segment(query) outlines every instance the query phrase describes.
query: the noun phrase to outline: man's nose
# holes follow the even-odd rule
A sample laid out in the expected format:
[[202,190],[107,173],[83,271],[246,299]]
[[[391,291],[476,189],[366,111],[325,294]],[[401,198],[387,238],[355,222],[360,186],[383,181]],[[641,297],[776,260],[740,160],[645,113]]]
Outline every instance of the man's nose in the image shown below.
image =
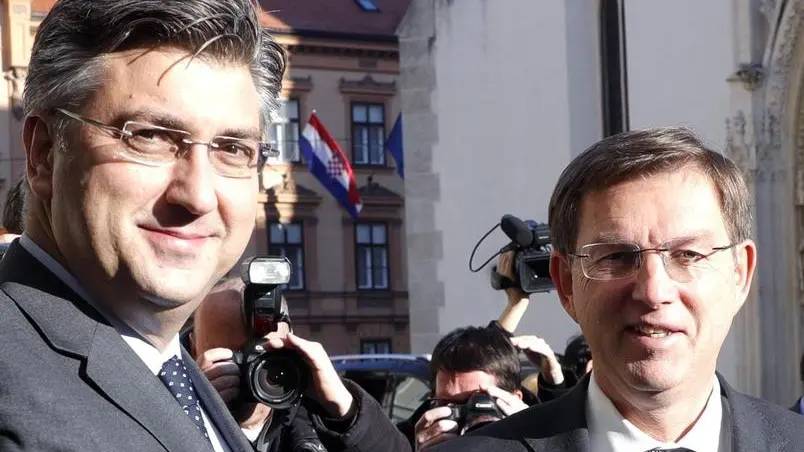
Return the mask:
[[641,301],[654,308],[665,303],[670,303],[675,299],[676,293],[676,287],[675,283],[668,273],[662,254],[659,252],[648,252],[642,254],[642,264],[636,276],[636,282],[633,291],[632,299]]
[[217,196],[215,184],[217,176],[209,157],[209,147],[204,144],[192,144],[173,166],[172,180],[167,192],[167,198],[168,202],[182,206],[194,215],[200,216],[210,212],[217,207]]

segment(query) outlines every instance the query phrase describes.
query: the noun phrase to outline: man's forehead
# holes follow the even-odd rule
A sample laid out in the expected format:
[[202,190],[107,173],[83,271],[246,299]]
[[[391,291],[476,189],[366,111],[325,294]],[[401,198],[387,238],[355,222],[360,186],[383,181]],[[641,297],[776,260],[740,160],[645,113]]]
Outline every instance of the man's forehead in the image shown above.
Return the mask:
[[148,50],[133,49],[107,55],[104,66],[106,82],[96,93],[96,103],[107,106],[145,121],[159,119],[164,122],[201,124],[208,123],[224,128],[260,130],[260,100],[249,67],[245,65],[220,61],[200,56],[194,57],[186,51],[169,47]]
[[718,195],[707,176],[694,169],[687,169],[627,180],[606,188],[595,190],[585,195],[581,200],[578,218],[578,238],[583,240],[581,244],[597,242],[637,242],[646,238],[656,241],[708,242],[727,234],[726,220],[723,216]]

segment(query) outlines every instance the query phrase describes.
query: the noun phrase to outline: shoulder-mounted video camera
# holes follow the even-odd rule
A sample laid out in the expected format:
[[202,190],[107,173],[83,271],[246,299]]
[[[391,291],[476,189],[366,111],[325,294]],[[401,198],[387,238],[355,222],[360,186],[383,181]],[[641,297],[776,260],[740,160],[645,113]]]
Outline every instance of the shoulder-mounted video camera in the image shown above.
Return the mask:
[[437,400],[432,400],[430,408],[445,406],[449,407],[452,411],[450,415],[443,419],[449,419],[455,421],[458,425],[458,434],[463,435],[468,432],[488,424],[502,419],[506,417],[504,413],[500,410],[493,398],[487,392],[476,392],[470,396],[468,400],[463,404],[447,403]]
[[246,284],[242,305],[249,338],[248,342],[238,351],[234,353],[234,362],[240,366],[241,374],[241,394],[247,402],[259,402],[277,409],[285,409],[298,404],[310,381],[310,371],[303,359],[295,351],[283,349],[268,351],[264,348],[264,336],[276,330],[280,322],[290,323],[289,317],[281,309],[281,286],[289,281],[291,272],[291,263],[284,257],[254,257],[243,262],[241,269],[241,277]]
[[[549,273],[549,263],[552,250],[550,233],[548,225],[544,223],[538,223],[532,220],[522,220],[510,214],[504,214],[499,223],[493,228],[478,242],[470,257],[470,270],[474,272],[479,271],[495,257],[500,254],[513,250],[515,254],[514,258],[515,264],[514,279],[499,275],[496,265],[492,266],[490,274],[491,286],[496,290],[502,290],[512,287],[519,287],[525,293],[548,292],[555,288]],[[475,252],[480,243],[499,226],[511,242],[477,269],[472,269],[471,263]]]

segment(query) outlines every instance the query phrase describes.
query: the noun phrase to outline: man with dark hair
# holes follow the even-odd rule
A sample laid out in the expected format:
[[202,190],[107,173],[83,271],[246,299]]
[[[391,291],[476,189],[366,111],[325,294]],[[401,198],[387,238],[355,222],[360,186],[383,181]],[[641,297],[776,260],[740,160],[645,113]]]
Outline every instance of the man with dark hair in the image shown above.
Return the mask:
[[[119,451],[244,451],[252,448],[214,389],[180,343],[178,333],[212,286],[237,263],[253,234],[261,169],[271,153],[265,135],[271,113],[276,107],[287,55],[261,26],[252,0],[59,0],[42,21],[35,37],[23,95],[23,142],[27,157],[28,209],[23,236],[13,242],[0,264],[0,450]],[[325,392],[311,392],[333,417],[345,416],[355,403],[350,393],[337,386]],[[319,354],[314,344],[291,339],[292,345]]]
[[26,211],[25,206],[27,195],[27,179],[22,175],[8,191],[3,211],[3,226],[8,234],[18,236],[23,233],[24,227],[25,215]]
[[589,372],[591,371],[593,365],[590,348],[586,339],[582,334],[578,334],[569,340],[564,352],[563,361],[563,365],[575,379],[571,382],[567,386],[573,386]]
[[560,175],[549,206],[549,221],[554,249],[549,269],[563,308],[580,326],[594,357],[594,368],[570,392],[554,402],[536,406],[435,448],[440,452],[519,451],[581,452],[680,451],[710,452],[799,451],[804,443],[804,420],[787,409],[737,393],[716,371],[718,354],[732,322],[748,296],[756,263],[756,247],[751,238],[752,218],[751,197],[739,168],[728,158],[707,148],[695,135],[683,128],[662,128],[626,132],[605,138],[575,158]]
[[470,326],[454,330],[443,337],[434,348],[430,363],[431,379],[434,388],[432,399],[434,403],[416,421],[416,415],[408,422],[397,426],[411,438],[417,450],[422,450],[456,436],[458,425],[454,420],[446,419],[452,412],[446,404],[463,404],[476,392],[486,392],[495,399],[496,404],[505,415],[510,415],[527,407],[523,401],[520,380],[520,364],[518,353],[505,331],[499,328],[475,327]]

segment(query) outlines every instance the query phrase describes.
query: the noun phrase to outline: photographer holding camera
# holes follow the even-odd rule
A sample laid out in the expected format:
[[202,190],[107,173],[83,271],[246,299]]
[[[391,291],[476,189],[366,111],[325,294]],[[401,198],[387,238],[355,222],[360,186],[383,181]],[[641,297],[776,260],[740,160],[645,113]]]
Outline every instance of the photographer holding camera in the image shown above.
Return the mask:
[[[244,387],[244,370],[249,369],[248,364],[238,363],[238,357],[252,340],[243,308],[244,284],[239,278],[230,278],[219,283],[195,313],[194,326],[190,339],[199,366],[226,403],[256,450],[276,452],[326,451],[333,452],[352,450],[384,452],[389,451],[409,451],[410,447],[405,439],[394,427],[377,402],[357,385],[338,376],[325,350],[320,344],[306,340],[292,334],[286,307],[283,303],[283,315],[260,343],[269,357],[282,351],[298,355],[309,372],[309,388],[300,401],[277,409],[255,400],[254,387]],[[279,392],[282,385],[290,385],[290,375],[269,370],[261,377],[264,386]],[[276,361],[265,360],[267,366]]]
[[[529,302],[528,293],[524,292],[519,285],[512,285],[504,289],[507,300],[507,305],[497,321],[491,323],[490,327],[498,327],[510,337],[513,344],[518,350],[524,353],[528,360],[541,368],[538,377],[539,396],[537,402],[545,402],[557,398],[566,391],[566,384],[565,371],[551,347],[543,339],[533,335],[527,335],[514,337],[513,334],[527,309]],[[515,251],[508,251],[500,254],[495,271],[504,278],[515,280]]]
[[[415,423],[413,438],[416,450],[421,450],[466,432],[483,424],[496,421],[528,407],[523,401],[520,386],[520,363],[517,351],[505,333],[497,328],[470,327],[456,329],[442,338],[434,349],[430,365],[434,389],[432,399],[426,404],[426,410]],[[406,429],[401,424],[399,429]]]
[[[486,327],[469,327],[456,329],[442,338],[434,349],[431,360],[433,396],[408,419],[397,424],[397,428],[405,434],[416,450],[422,450],[485,424],[505,417],[526,408],[528,404],[544,402],[557,398],[565,392],[565,376],[554,352],[544,340],[534,335],[514,336],[514,332],[529,304],[528,294],[518,285],[509,284],[504,290],[507,300],[506,306],[498,319],[490,322]],[[541,369],[538,379],[539,395],[529,394],[520,381],[520,351]],[[500,254],[495,271],[504,278],[515,281],[515,251],[511,250]]]

